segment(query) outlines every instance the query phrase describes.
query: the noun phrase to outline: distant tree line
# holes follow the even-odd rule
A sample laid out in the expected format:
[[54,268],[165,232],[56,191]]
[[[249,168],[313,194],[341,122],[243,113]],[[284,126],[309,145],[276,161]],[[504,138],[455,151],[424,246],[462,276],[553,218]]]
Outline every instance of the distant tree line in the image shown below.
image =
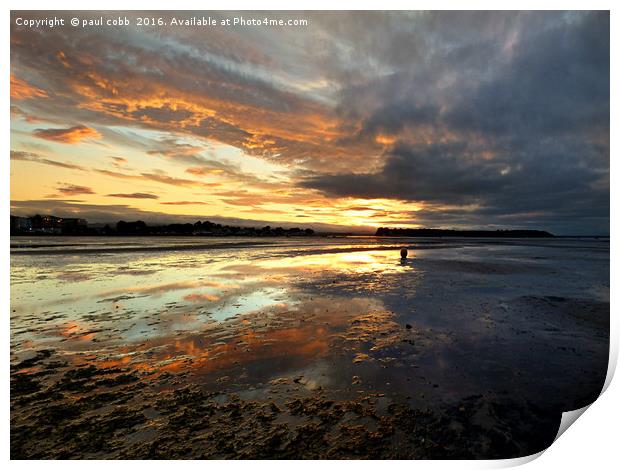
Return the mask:
[[434,229],[424,228],[397,228],[379,227],[374,235],[378,236],[399,237],[469,237],[492,238],[550,238],[555,236],[550,233],[540,230],[463,230]]
[[195,223],[186,223],[182,224],[178,223],[163,225],[149,226],[143,221],[128,222],[124,221],[118,221],[114,229],[108,225],[103,227],[102,232],[103,235],[121,235],[125,236],[136,235],[157,235],[161,236],[170,235],[177,235],[218,236],[310,236],[314,235],[314,230],[310,228],[289,228],[265,226],[260,228],[254,227],[247,227],[224,225],[207,221],[199,221]]

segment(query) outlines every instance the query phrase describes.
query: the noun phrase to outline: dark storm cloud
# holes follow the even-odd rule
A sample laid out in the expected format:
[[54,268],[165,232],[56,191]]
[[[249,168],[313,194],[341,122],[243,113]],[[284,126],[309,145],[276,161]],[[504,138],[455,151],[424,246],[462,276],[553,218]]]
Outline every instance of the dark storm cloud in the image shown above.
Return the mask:
[[[510,149],[508,154],[498,154],[493,160],[480,162],[471,155],[476,152],[463,143],[414,147],[410,146],[396,146],[386,157],[384,167],[376,173],[354,174],[313,175],[302,180],[301,185],[319,190],[332,197],[389,198],[436,204],[432,211],[412,214],[411,222],[431,225],[442,224],[481,226],[495,223],[518,227],[540,225],[566,233],[588,233],[587,227],[594,233],[607,233],[609,221],[609,196],[608,173],[604,166],[595,163],[609,159],[608,150],[594,147],[571,141],[560,145],[554,139],[517,149]],[[462,210],[451,212],[440,205],[465,206]]]
[[[529,19],[539,23],[543,15],[529,14],[519,22],[513,19],[513,32],[509,34],[501,30],[492,35],[482,33],[475,42],[464,33],[460,41],[453,44],[446,40],[451,32],[433,30],[433,20],[421,26],[431,37],[437,36],[445,40],[445,48],[429,48],[422,65],[415,63],[411,66],[398,69],[384,79],[344,89],[341,111],[359,116],[364,122],[360,134],[385,132],[398,133],[409,127],[431,125],[435,128],[463,133],[478,133],[490,138],[509,137],[531,138],[540,135],[597,132],[606,132],[609,124],[609,17],[605,12],[571,16],[562,22],[557,14],[536,29],[529,27]],[[460,13],[460,30],[464,31],[464,24],[478,25],[476,13]],[[455,13],[437,14],[444,19],[437,27],[453,23],[444,20]],[[506,24],[500,17],[493,20],[496,25]],[[502,14],[504,21],[515,14]]]
[[459,202],[474,203],[481,194],[491,191],[501,191],[499,173],[497,169],[487,166],[480,168],[474,163],[468,164],[461,159],[462,155],[466,150],[466,144],[459,143],[452,145],[440,145],[426,146],[416,149],[405,146],[395,148],[386,158],[385,166],[377,173],[323,175],[319,174],[306,178],[301,184],[307,187],[315,188],[334,196],[351,196],[365,198],[393,198],[417,201],[432,201],[448,203]]
[[[607,13],[532,16],[538,29],[527,29],[527,20],[513,21],[511,37],[491,33],[487,41],[482,33],[474,47],[465,40],[456,41],[444,55],[437,51],[427,54],[427,70],[399,70],[381,82],[354,88],[343,95],[342,110],[360,117],[363,122],[358,135],[390,135],[395,137],[394,147],[383,154],[383,167],[374,172],[314,173],[301,178],[300,185],[337,197],[390,198],[449,205],[476,205],[475,211],[470,208],[452,213],[446,209],[415,213],[416,222],[483,225],[497,223],[515,226],[541,225],[568,233],[586,232],[605,233],[609,230],[609,17]],[[475,26],[479,17],[471,13],[461,15],[460,30],[471,20]],[[451,36],[446,29],[444,38]]]
[[520,135],[526,138],[531,138],[556,134],[586,133],[590,131],[606,131],[609,125],[609,16],[605,14],[592,14],[576,19],[576,23],[552,27],[542,33],[529,35],[513,46],[512,57],[509,62],[498,67],[495,77],[483,81],[472,91],[472,95],[459,100],[458,104],[446,113],[445,120],[451,127],[496,135]]

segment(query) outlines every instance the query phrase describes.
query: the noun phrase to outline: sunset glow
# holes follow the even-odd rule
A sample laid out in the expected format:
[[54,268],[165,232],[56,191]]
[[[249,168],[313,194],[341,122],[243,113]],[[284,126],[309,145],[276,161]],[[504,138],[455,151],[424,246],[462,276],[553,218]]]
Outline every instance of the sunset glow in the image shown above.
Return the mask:
[[[510,16],[509,28],[501,20],[483,23],[474,15],[434,17],[430,12],[384,14],[392,23],[391,30],[379,29],[370,14],[310,14],[308,27],[271,30],[227,28],[197,29],[135,28],[35,29],[11,25],[11,212],[22,216],[37,213],[80,216],[94,222],[143,219],[150,223],[208,219],[245,225],[271,224],[369,232],[380,226],[417,227],[537,227],[569,232],[582,221],[581,230],[606,232],[608,224],[605,206],[609,154],[608,115],[608,70],[596,66],[596,58],[576,39],[566,46],[554,38],[568,30],[585,31],[570,38],[579,38],[597,29],[604,18],[586,14],[563,17],[530,12]],[[547,70],[565,70],[588,70],[570,79],[572,105],[564,110],[563,96],[544,89],[546,81],[515,81],[528,66],[527,74],[547,76]],[[558,111],[566,122],[558,129],[538,129]],[[367,40],[359,46],[354,37],[362,22]],[[506,102],[500,110],[496,101],[514,95],[523,99]],[[483,54],[491,65],[483,72],[477,65]],[[461,50],[457,64],[449,56],[454,46]],[[539,197],[549,186],[557,189],[553,195]],[[578,199],[579,211],[563,202]],[[510,92],[500,90],[506,83],[513,87]],[[447,32],[455,28],[461,31],[453,37]]]

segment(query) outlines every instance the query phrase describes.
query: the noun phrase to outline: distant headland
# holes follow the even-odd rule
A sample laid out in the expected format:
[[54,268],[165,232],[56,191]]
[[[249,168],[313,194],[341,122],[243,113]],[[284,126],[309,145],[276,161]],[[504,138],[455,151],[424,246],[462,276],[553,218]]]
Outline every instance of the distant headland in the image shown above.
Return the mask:
[[418,228],[397,228],[379,227],[375,234],[376,236],[399,237],[467,237],[490,238],[551,238],[555,236],[547,231],[537,230],[452,230],[440,229]]

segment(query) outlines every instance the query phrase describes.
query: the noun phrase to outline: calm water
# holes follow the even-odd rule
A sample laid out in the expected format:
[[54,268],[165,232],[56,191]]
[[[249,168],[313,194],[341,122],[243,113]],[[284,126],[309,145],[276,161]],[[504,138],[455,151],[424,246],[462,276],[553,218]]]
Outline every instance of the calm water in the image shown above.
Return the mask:
[[[507,396],[513,401],[557,409],[581,407],[599,391],[607,366],[609,298],[609,240],[580,239],[524,240],[325,238],[282,239],[104,238],[11,238],[11,361],[14,365],[35,356],[37,351],[50,350],[67,365],[64,370],[87,364],[100,368],[124,367],[163,389],[191,384],[213,391],[239,394],[242,398],[263,399],[279,381],[342,399],[372,392],[383,400],[404,400],[414,408],[439,408],[480,394],[489,400]],[[401,246],[409,247],[409,258],[404,262],[398,258]],[[37,373],[39,367],[21,368],[20,374]],[[175,381],[158,381],[164,374],[176,377]]]

